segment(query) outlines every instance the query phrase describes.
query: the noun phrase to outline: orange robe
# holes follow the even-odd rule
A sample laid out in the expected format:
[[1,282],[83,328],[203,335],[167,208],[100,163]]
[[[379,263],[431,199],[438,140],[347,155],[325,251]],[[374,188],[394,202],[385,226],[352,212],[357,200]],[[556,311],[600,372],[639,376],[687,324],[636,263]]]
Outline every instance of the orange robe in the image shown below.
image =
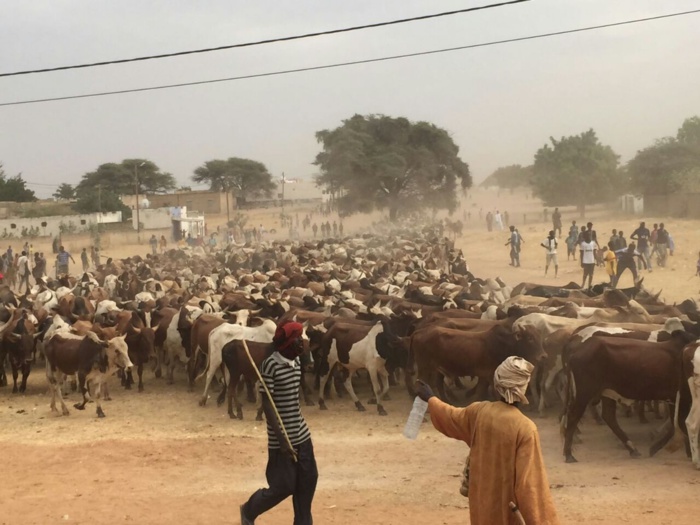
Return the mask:
[[520,509],[527,525],[559,525],[559,521],[550,491],[536,426],[514,406],[501,402],[477,402],[465,408],[456,408],[433,397],[428,401],[432,423],[437,430],[448,437],[464,441],[471,449],[469,492],[471,525],[514,525],[518,523],[508,506],[510,501],[515,502]]

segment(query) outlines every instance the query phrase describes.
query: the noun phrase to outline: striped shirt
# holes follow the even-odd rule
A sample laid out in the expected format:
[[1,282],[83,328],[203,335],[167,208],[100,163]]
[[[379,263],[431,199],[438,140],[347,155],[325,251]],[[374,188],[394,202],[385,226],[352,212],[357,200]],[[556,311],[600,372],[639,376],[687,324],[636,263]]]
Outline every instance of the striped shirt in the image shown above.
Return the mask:
[[[293,361],[286,359],[276,351],[270,356],[264,360],[261,367],[261,375],[272,396],[273,401],[279,413],[292,445],[296,447],[308,440],[311,436],[307,425],[301,413],[299,399],[299,390],[302,372],[299,357]],[[267,425],[268,441],[268,449],[280,449],[280,444],[272,427],[268,421]],[[259,388],[261,396],[267,396],[261,384]]]

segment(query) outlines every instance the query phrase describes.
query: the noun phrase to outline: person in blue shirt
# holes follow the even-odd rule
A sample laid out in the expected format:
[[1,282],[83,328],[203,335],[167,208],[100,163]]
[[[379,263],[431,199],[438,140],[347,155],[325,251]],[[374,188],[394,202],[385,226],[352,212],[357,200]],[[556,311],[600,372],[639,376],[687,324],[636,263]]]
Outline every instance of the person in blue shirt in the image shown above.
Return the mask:
[[509,240],[505,244],[506,246],[510,245],[510,255],[511,261],[510,265],[516,267],[520,267],[520,260],[519,256],[521,249],[521,243],[525,242],[522,238],[518,231],[515,227],[511,225],[509,229],[511,233]]
[[69,258],[75,265],[75,261],[72,257],[70,253],[65,250],[64,246],[60,246],[57,256],[57,275],[63,275],[61,274],[69,275]]

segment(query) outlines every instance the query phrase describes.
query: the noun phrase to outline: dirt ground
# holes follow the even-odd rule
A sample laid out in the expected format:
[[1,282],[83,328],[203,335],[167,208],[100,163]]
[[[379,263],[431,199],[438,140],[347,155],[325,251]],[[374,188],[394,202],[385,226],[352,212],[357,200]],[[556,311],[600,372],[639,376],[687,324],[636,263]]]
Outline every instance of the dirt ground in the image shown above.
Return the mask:
[[[238,524],[238,506],[257,488],[265,485],[266,439],[264,425],[254,421],[253,407],[246,404],[244,421],[230,420],[213,396],[205,408],[197,406],[201,384],[190,394],[181,370],[172,386],[145,373],[145,392],[122,391],[115,379],[110,383],[114,400],[103,404],[108,418],[97,420],[92,403],[82,412],[72,409],[69,418],[51,415],[42,365],[33,369],[26,395],[12,395],[7,388],[0,389],[0,444],[1,449],[0,524],[86,523],[91,525],[125,523],[164,524],[177,523]],[[468,501],[458,493],[466,445],[443,437],[425,423],[415,443],[400,435],[411,403],[404,389],[396,387],[385,404],[390,416],[380,418],[370,405],[366,413],[358,413],[348,398],[330,400],[327,413],[310,406],[303,409],[312,431],[320,475],[314,506],[315,522],[322,524],[468,524]],[[586,420],[582,426],[583,442],[574,451],[580,463],[564,464],[555,407],[543,418],[536,418],[553,493],[563,523],[648,524],[688,524],[697,522],[700,476],[682,451],[672,454],[663,450],[654,458],[631,459],[609,429]],[[562,284],[582,277],[579,266],[560,255],[560,277],[544,279],[544,249],[538,247],[550,227],[541,220],[541,205],[520,195],[499,195],[494,191],[476,191],[464,209],[473,215],[458,245],[464,249],[471,270],[478,276],[498,276],[513,285],[524,280]],[[698,296],[699,278],[694,278],[698,221],[666,221],[678,248],[667,269],[644,274],[646,286],[671,302]],[[480,207],[486,210],[506,207],[525,239],[521,269],[510,268],[505,232],[488,233],[477,216]],[[599,238],[607,240],[611,227],[622,228],[629,236],[639,219],[604,216],[600,210],[591,212]],[[642,451],[650,444],[650,432],[657,422],[646,425],[621,417],[621,424]],[[262,525],[292,523],[291,502],[285,502],[256,521]],[[346,232],[360,228],[367,219],[355,217],[346,221]],[[362,400],[369,398],[369,385],[359,380],[357,390]],[[123,255],[145,252],[146,247],[123,246]],[[564,224],[577,217],[565,210]],[[69,406],[79,398],[72,393]],[[261,220],[275,220],[260,213]],[[621,284],[631,283],[630,275]]]

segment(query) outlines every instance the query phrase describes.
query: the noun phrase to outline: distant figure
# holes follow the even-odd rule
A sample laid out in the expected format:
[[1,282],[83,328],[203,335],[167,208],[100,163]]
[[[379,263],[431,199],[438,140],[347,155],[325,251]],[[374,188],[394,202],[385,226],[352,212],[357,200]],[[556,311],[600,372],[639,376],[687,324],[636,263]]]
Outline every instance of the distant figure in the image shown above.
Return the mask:
[[152,256],[157,254],[158,240],[154,233],[149,240],[149,243],[151,247],[151,252]]
[[28,293],[30,289],[29,282],[30,271],[29,266],[29,262],[26,251],[22,251],[20,256],[17,261],[16,268],[17,266],[17,275],[19,278],[19,282],[17,288],[18,292],[22,292],[22,285],[25,284],[25,292]]
[[83,248],[81,252],[81,257],[82,269],[83,273],[87,272],[87,271],[89,267],[89,262],[87,250],[86,248]]
[[164,235],[161,235],[160,242],[160,250],[162,254],[164,254],[167,248],[167,241]]
[[494,221],[497,228],[502,232],[504,228],[503,221],[501,213],[497,210],[494,216]]
[[486,220],[487,230],[488,232],[492,232],[493,228],[493,216],[491,212],[487,212],[485,220]]
[[575,262],[576,260],[576,247],[578,243],[578,227],[574,230],[570,228],[568,236],[566,240],[567,250],[567,259],[568,261],[572,255]]
[[505,245],[506,246],[510,245],[510,255],[511,261],[510,265],[516,267],[520,267],[520,260],[519,256],[521,249],[521,243],[524,243],[524,241],[515,227],[511,225],[509,229],[511,233],[509,238]]
[[578,239],[579,229],[577,225],[576,220],[573,220],[571,225],[569,229],[569,234],[570,236],[573,231],[575,236]]
[[98,249],[94,246],[91,246],[90,250],[90,254],[92,262],[94,268],[98,267],[100,263],[99,258],[99,253]]
[[696,276],[700,276],[700,253],[699,251],[698,258],[698,259],[696,263]]
[[57,263],[57,275],[69,275],[69,260],[75,264],[75,260],[74,260],[69,252],[67,252],[63,246],[60,246],[56,259]]
[[[616,252],[619,248],[618,242],[619,240],[618,234],[616,229],[612,229],[612,234],[609,240],[608,245],[612,244],[612,248],[611,249]],[[605,247],[603,247],[603,250],[605,250]]]
[[594,272],[598,247],[596,242],[592,240],[591,235],[589,231],[584,231],[584,239],[580,246],[580,252],[581,265],[583,269],[583,279],[581,287],[585,288],[586,279],[588,279],[590,289],[592,286],[592,280]]
[[509,215],[507,211],[504,211],[503,214],[504,224],[510,224],[509,217]]
[[639,257],[639,254],[636,250],[636,246],[633,241],[627,248],[620,250],[616,252],[617,262],[617,269],[615,277],[614,286],[616,286],[622,273],[627,269],[628,269],[632,272],[634,284],[636,285],[638,278],[636,263],[633,257]]
[[336,221],[334,221],[332,225],[333,231],[333,235],[334,237],[337,236],[337,232],[338,226]]
[[603,247],[603,259],[605,267],[606,272],[610,280],[610,284],[614,286],[617,272],[617,259],[612,241],[611,240],[607,246]]
[[593,230],[593,223],[588,221],[587,226],[587,231],[588,231],[592,241],[597,243],[598,242],[597,238],[597,234],[595,230]]
[[549,213],[548,209],[546,208],[543,209],[543,214],[544,222],[546,222],[548,221]]
[[558,268],[557,251],[558,243],[555,237],[555,231],[550,229],[549,235],[542,244],[540,245],[546,249],[546,256],[545,275],[546,277],[550,264],[554,264],[555,274],[555,279],[558,275]]
[[552,215],[552,218],[553,228],[557,233],[557,237],[561,237],[562,219],[561,214],[559,211],[558,206],[554,211]]
[[318,229],[318,226],[315,222],[312,226],[313,235],[314,239],[316,238]]
[[342,221],[339,224],[338,229],[339,227],[339,233],[342,238],[344,230],[344,229]]
[[[641,270],[643,266],[651,272],[652,270],[652,255],[650,251],[650,246],[651,234],[646,226],[644,221],[642,221],[637,229],[630,235],[630,239],[636,241],[638,245],[638,250],[640,254],[638,261],[638,270]],[[654,229],[656,233],[658,230]]]
[[656,242],[656,246],[658,254],[657,263],[659,267],[664,268],[666,265],[668,253],[669,243],[669,233],[665,228],[664,223],[660,223],[659,228],[657,234]]
[[623,249],[627,247],[627,241],[624,236],[624,233],[621,229],[618,233],[617,248],[617,250]]

